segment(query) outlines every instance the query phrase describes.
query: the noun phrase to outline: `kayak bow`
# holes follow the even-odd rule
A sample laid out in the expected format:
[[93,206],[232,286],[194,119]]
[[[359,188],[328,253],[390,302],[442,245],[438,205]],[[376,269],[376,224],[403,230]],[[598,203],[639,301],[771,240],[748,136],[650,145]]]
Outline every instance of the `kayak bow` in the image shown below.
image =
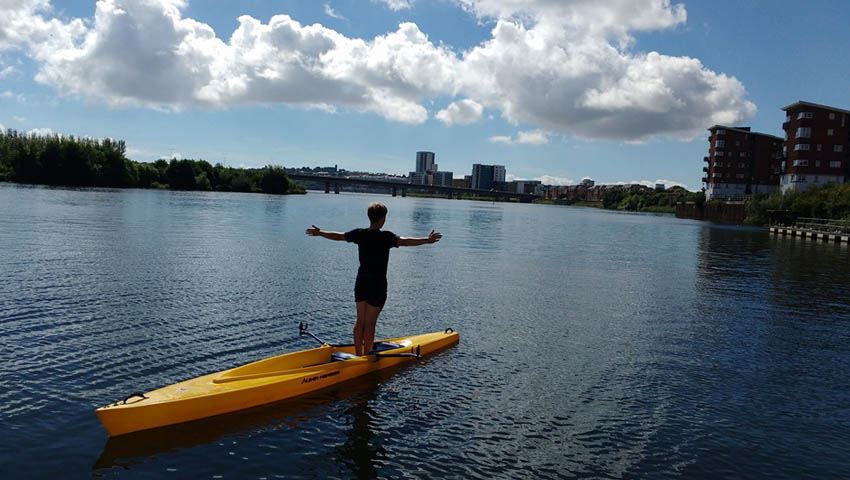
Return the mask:
[[[123,400],[97,409],[96,414],[111,436],[176,424],[236,411],[299,396],[414,359],[431,354],[455,344],[459,341],[459,334],[449,328],[444,331],[389,339],[376,343],[372,354],[360,357],[353,355],[354,345],[333,345],[323,342],[320,347],[276,356],[234,368],[184,381],[141,394],[134,394]],[[301,333],[315,337],[302,326]]]

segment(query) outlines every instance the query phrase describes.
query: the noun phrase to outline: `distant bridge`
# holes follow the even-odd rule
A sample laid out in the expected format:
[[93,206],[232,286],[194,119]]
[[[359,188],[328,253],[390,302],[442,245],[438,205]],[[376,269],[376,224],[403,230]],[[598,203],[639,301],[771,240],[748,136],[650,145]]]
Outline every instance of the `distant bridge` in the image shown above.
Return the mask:
[[386,187],[389,194],[396,196],[400,193],[402,197],[406,196],[408,191],[436,193],[445,193],[448,199],[479,196],[503,199],[516,199],[524,203],[530,203],[538,196],[531,194],[490,190],[485,190],[444,186],[411,184],[387,180],[375,180],[371,179],[292,173],[288,173],[289,178],[301,182],[313,182],[324,184],[325,193],[330,193],[331,189],[338,194],[342,185],[364,185],[380,187]]

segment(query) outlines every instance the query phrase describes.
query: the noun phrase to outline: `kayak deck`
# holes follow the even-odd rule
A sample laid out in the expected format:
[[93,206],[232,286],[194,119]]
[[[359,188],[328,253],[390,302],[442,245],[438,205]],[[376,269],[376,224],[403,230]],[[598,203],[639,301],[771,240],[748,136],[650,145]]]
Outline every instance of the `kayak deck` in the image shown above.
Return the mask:
[[377,355],[355,356],[353,345],[334,346],[327,344],[311,349],[279,355],[230,369],[202,376],[129,397],[124,400],[97,409],[96,414],[108,432],[113,436],[190,421],[249,408],[302,395],[376,371],[409,361],[412,357],[391,355],[411,353],[416,349],[422,357],[458,343],[460,335],[448,328],[445,332],[436,332],[384,340],[383,350]]

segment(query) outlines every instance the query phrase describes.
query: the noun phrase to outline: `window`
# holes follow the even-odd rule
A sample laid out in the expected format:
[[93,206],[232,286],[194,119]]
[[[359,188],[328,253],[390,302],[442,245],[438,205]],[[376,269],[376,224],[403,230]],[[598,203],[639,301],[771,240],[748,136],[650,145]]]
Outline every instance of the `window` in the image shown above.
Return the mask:
[[738,164],[738,168],[745,168],[746,166],[746,164],[742,162],[741,162],[739,163]]
[[741,141],[740,143],[740,141],[736,141],[735,144],[736,146],[740,146]]
[[792,164],[793,167],[806,166],[808,166],[808,160],[794,160]]
[[833,112],[829,113],[829,118],[830,120],[834,120],[835,118],[835,114],[836,113]]
[[820,162],[821,164],[820,160],[815,160],[815,167],[820,167]]
[[783,151],[783,156],[787,156],[787,146],[783,146],[782,153]]
[[809,151],[810,149],[810,145],[808,144],[796,144],[794,148],[795,151]]
[[817,144],[816,146],[816,150],[818,151],[822,151],[822,144]]
[[811,128],[807,127],[801,127],[797,129],[796,133],[796,137],[799,138],[810,138],[811,136]]
[[748,155],[748,153],[746,152],[740,152],[740,157],[747,157]]
[[834,134],[834,129],[827,129],[827,136],[833,136]]
[[843,152],[843,145],[834,145],[833,151],[836,152]]
[[716,148],[724,148],[725,146],[725,140],[716,140],[715,145]]
[[724,129],[719,129],[716,131],[716,135],[724,135],[726,133]]
[[745,177],[745,175],[743,174],[736,174],[736,179],[744,179]]
[[724,156],[724,152],[722,151],[716,151],[715,154],[716,157],[720,157]]
[[813,113],[811,112],[800,112],[797,117],[797,119],[809,119],[813,118]]
[[830,168],[841,168],[841,161],[830,161]]

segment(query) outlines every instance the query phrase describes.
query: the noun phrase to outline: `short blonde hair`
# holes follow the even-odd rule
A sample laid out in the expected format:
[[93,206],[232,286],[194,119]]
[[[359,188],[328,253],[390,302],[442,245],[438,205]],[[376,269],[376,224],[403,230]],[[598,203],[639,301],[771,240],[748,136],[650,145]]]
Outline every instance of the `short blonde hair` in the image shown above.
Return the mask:
[[376,222],[386,217],[388,211],[386,206],[380,203],[375,202],[370,204],[367,210],[367,214],[371,222]]

